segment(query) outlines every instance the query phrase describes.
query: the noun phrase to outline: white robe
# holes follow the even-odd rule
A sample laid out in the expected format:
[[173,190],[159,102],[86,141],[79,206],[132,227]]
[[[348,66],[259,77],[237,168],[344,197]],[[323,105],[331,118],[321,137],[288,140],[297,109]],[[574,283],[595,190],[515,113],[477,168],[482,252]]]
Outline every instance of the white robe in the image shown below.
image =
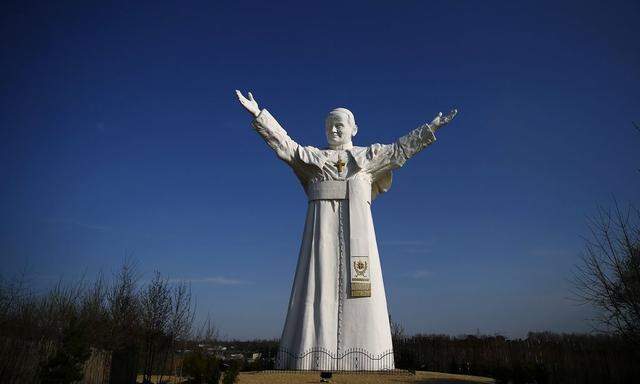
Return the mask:
[[[303,237],[285,323],[280,343],[280,351],[276,362],[277,368],[287,369],[338,370],[382,370],[394,368],[391,334],[385,293],[371,212],[368,203],[361,229],[367,232],[371,297],[349,297],[349,200],[309,200]],[[254,121],[253,126],[280,158],[292,168],[304,188],[316,182],[331,180],[352,180],[356,178],[371,185],[371,200],[391,187],[391,170],[402,166],[407,159],[436,140],[427,124],[416,129],[393,144],[386,145],[374,144],[368,147],[356,147],[346,150],[319,149],[311,146],[302,146],[293,141],[267,110],[263,109]],[[347,165],[340,173],[336,166],[339,157]]]

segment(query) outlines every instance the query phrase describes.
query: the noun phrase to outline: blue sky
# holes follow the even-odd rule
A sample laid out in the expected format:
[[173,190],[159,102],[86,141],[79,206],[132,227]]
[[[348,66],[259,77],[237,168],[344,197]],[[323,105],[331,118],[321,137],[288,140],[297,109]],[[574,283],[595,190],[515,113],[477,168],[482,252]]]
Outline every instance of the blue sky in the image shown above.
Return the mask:
[[290,292],[306,208],[306,198],[294,176],[250,127],[250,118],[235,100],[234,89],[251,90],[260,104],[270,110],[298,142],[324,146],[323,121],[327,112],[338,105],[352,109],[359,124],[356,145],[392,141],[441,112],[456,106],[461,111],[454,123],[438,132],[438,141],[395,173],[393,190],[375,201],[373,208],[390,313],[411,332],[461,333],[480,332],[521,336],[532,330],[587,331],[590,311],[571,302],[568,280],[581,252],[586,218],[615,197],[622,202],[639,202],[640,135],[630,123],[640,120],[640,5],[636,2],[349,2],[345,3],[215,2],[133,2],[26,5],[3,3],[0,18],[1,47],[0,162],[0,251],[2,276],[11,276],[27,266],[34,281],[45,287],[58,279],[113,272],[132,253],[147,278],[155,269],[174,279],[191,279],[200,317],[209,312],[224,335],[240,338],[279,337]]

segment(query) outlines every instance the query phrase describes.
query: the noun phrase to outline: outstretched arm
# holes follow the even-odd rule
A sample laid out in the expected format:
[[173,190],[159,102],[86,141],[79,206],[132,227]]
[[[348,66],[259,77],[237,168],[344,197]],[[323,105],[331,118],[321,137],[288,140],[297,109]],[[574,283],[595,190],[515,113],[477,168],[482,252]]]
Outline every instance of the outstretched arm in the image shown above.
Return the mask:
[[432,123],[425,124],[415,129],[408,134],[400,138],[396,143],[400,148],[406,160],[412,157],[419,152],[435,141],[435,132],[444,126],[450,123],[458,113],[457,109],[454,109],[444,116],[441,112],[430,122]]
[[253,125],[256,130],[281,159],[291,165],[299,145],[289,137],[287,133],[266,109],[260,109],[257,102],[249,91],[248,98],[245,98],[240,91],[236,90],[236,95],[241,104],[254,118]]
[[370,171],[375,177],[391,170],[402,166],[409,159],[432,143],[436,140],[434,132],[451,122],[456,115],[458,111],[455,109],[444,116],[440,113],[429,123],[424,124],[398,139],[395,143],[385,145],[379,144],[375,144],[370,147],[370,151],[368,155],[370,159]]

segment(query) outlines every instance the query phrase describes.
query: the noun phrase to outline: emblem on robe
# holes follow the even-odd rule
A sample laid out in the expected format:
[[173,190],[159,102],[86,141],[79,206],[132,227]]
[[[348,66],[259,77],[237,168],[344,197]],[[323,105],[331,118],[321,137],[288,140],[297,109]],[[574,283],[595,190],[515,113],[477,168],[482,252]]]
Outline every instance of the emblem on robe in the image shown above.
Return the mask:
[[368,265],[367,261],[359,260],[353,262],[354,269],[356,278],[358,276],[366,277],[366,272]]

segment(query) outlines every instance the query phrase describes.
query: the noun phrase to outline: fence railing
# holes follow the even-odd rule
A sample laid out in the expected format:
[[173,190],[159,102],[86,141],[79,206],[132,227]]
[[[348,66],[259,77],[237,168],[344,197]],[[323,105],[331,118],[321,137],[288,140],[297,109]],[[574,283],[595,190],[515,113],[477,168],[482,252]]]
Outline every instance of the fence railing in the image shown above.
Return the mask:
[[325,348],[313,348],[300,353],[295,353],[285,348],[279,348],[274,367],[277,370],[304,370],[327,371],[362,371],[366,372],[375,371],[389,371],[394,370],[394,353],[391,349],[377,354],[373,354],[362,348],[352,348],[339,352],[329,350]]

